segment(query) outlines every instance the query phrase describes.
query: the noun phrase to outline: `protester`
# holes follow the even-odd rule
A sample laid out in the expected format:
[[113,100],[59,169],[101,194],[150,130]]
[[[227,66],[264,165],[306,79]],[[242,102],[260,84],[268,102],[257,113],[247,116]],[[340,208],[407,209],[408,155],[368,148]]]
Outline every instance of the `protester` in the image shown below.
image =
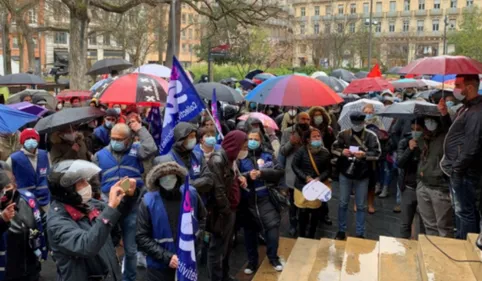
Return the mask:
[[[143,197],[140,203],[137,218],[137,227],[136,240],[139,249],[147,254],[147,273],[146,280],[151,281],[174,281],[176,269],[180,263],[176,254],[180,237],[179,231],[179,216],[182,205],[182,188],[188,171],[175,162],[166,162],[156,166],[149,172],[146,183],[148,191]],[[189,190],[190,194],[190,202],[194,211],[192,218],[194,227],[193,233],[198,233],[198,230],[203,229],[205,223],[206,211],[200,198],[195,188],[190,186]]]
[[245,244],[248,254],[248,264],[243,273],[250,275],[255,272],[259,263],[258,250],[258,233],[261,233],[265,239],[267,247],[266,253],[271,264],[276,271],[282,271],[283,267],[277,254],[279,242],[279,230],[281,218],[280,213],[270,200],[270,193],[269,189],[278,187],[278,184],[284,173],[284,172],[277,163],[272,151],[265,142],[263,133],[258,129],[252,129],[248,135],[248,154],[246,158],[238,160],[239,169],[242,174],[248,181],[248,188],[242,190],[242,199],[239,212],[243,214],[243,223]]
[[119,116],[119,115],[116,110],[112,109],[108,109],[106,110],[106,114],[104,117],[104,123],[100,126],[94,129],[94,136],[93,140],[94,152],[96,152],[108,145],[109,145],[110,141],[110,132],[114,125],[118,122]]
[[32,103],[32,95],[28,93],[25,93],[21,95],[20,98],[20,102],[27,102]]
[[481,148],[482,124],[482,97],[478,93],[480,81],[478,75],[457,75],[455,82],[454,97],[464,104],[457,112],[455,120],[451,121],[445,101],[441,99],[438,106],[442,116],[443,123],[446,128],[450,127],[446,136],[444,147],[444,156],[441,162],[441,167],[443,172],[450,177],[450,185],[456,217],[456,226],[457,230],[456,237],[460,239],[466,239],[467,233],[478,233],[480,230],[480,215],[476,206],[476,190],[481,178],[481,172],[480,170],[482,158]]
[[448,182],[440,167],[439,161],[443,156],[443,145],[446,133],[443,129],[438,118],[432,118],[426,117],[424,121],[425,127],[423,138],[424,144],[422,148],[419,166],[417,173],[417,187],[416,192],[418,204],[418,209],[425,228],[426,234],[429,235],[447,237],[454,237],[454,233],[453,210],[450,195]]
[[281,131],[285,131],[288,128],[294,125],[296,121],[295,120],[298,113],[298,109],[294,107],[289,107],[284,109],[287,112],[282,115],[281,127],[280,125]]
[[47,151],[38,148],[38,144],[40,137],[37,131],[28,128],[23,130],[20,135],[20,142],[22,146],[21,150],[14,153],[8,158],[6,162],[12,169],[13,175],[16,177],[19,191],[28,191],[33,193],[43,212],[47,211],[49,206],[50,198],[47,181],[47,176],[50,165],[49,157]]
[[236,216],[236,209],[240,200],[240,194],[239,187],[247,188],[247,179],[238,174],[234,165],[236,160],[243,159],[248,156],[247,137],[243,131],[234,130],[226,135],[221,145],[223,149],[213,153],[208,163],[209,170],[211,171],[213,180],[213,188],[211,192],[211,199],[207,205],[208,210],[207,231],[211,233],[208,254],[208,268],[211,281],[222,281],[235,280],[229,274],[229,259],[232,249],[232,240]]
[[339,157],[337,164],[340,173],[339,177],[340,197],[338,216],[339,229],[335,239],[342,240],[346,240],[347,209],[352,189],[355,191],[356,215],[356,236],[364,239],[365,231],[365,216],[367,200],[369,177],[369,167],[373,161],[377,161],[380,155],[381,151],[380,145],[376,135],[369,130],[366,130],[364,124],[366,116],[361,113],[355,112],[350,115],[350,120],[352,124],[352,128],[341,131],[338,135],[337,140],[333,145],[332,153]]
[[217,150],[221,149],[221,145],[217,144],[217,141],[215,136],[216,134],[215,130],[211,128],[201,128],[197,130],[197,132],[198,144],[194,147],[193,151],[201,153],[204,157],[206,163],[208,162],[210,157],[214,151],[219,151]]
[[88,149],[84,139],[84,136],[75,129],[71,127],[69,127],[50,134],[50,140],[51,144],[50,157],[52,164],[58,163],[64,160],[74,160],[79,159],[83,160],[90,161],[92,157],[92,153]]
[[47,100],[44,97],[40,96],[34,96],[32,99],[32,103],[36,105],[40,106],[44,108],[46,108],[48,103],[47,104]]
[[70,100],[71,107],[73,108],[80,107],[82,106],[81,101],[82,100],[78,97],[72,97]]
[[82,160],[65,160],[53,166],[48,177],[49,188],[52,198],[51,207],[47,215],[47,235],[53,258],[57,264],[58,279],[64,281],[106,280],[113,281],[122,281],[121,271],[114,247],[119,239],[117,223],[121,218],[121,214],[125,205],[122,201],[125,196],[132,196],[136,188],[135,180],[129,180],[130,188],[126,193],[120,185],[122,180],[113,183],[108,194],[108,199],[106,203],[92,198],[90,186],[88,180],[101,170],[93,164]]
[[362,111],[365,115],[366,116],[365,123],[367,125],[373,125],[377,127],[377,128],[381,130],[385,130],[384,126],[379,116],[375,115],[375,110],[373,104],[369,104],[369,103],[363,107]]
[[17,190],[15,177],[6,163],[0,173],[0,187],[2,193],[0,208],[3,214],[7,208],[16,208],[16,215],[9,220],[10,224],[7,235],[0,236],[0,267],[4,270],[0,271],[0,276],[2,280],[30,281],[39,280],[41,268],[41,261],[47,260],[47,251],[42,218],[35,196],[31,192],[24,190]]
[[[296,176],[295,187],[300,191],[302,191],[305,185],[314,180],[322,182],[326,182],[331,174],[331,158],[329,150],[323,146],[321,130],[312,127],[308,132],[305,133],[302,139],[303,146],[295,153],[292,163],[292,168]],[[299,236],[314,239],[319,220],[322,215],[326,215],[321,212],[320,204],[317,208],[306,207],[299,206]],[[310,225],[308,230],[308,224]]]
[[[15,207],[15,203],[13,203],[9,205],[0,213],[0,235],[3,235],[7,231],[10,226],[10,222],[15,216],[16,212]],[[8,171],[10,171],[10,167],[5,161],[1,160],[0,161],[0,172],[4,173],[0,175],[0,187],[3,186],[3,187],[4,188],[0,188],[0,192],[3,193],[3,190],[11,181],[8,174],[3,172]]]
[[[135,238],[137,210],[138,206],[137,199],[144,184],[142,178],[143,168],[142,161],[154,155],[158,150],[153,138],[149,133],[146,128],[142,127],[139,122],[131,122],[130,127],[125,124],[116,124],[111,131],[111,140],[110,144],[95,154],[93,162],[99,166],[102,170],[100,173],[102,191],[104,200],[106,200],[113,184],[118,180],[127,177],[136,180],[136,184],[137,188],[134,194],[125,201],[125,211],[120,222],[122,230],[122,234],[125,254],[124,280],[134,281],[136,279],[137,249]],[[135,136],[139,137],[140,144],[133,144]]]
[[264,127],[264,124],[259,119],[253,117],[249,117],[246,121],[245,124],[245,132],[248,133],[254,129],[259,129],[262,135],[264,145],[274,152],[274,155],[278,155],[280,144],[279,140],[276,135],[273,129],[269,127]]

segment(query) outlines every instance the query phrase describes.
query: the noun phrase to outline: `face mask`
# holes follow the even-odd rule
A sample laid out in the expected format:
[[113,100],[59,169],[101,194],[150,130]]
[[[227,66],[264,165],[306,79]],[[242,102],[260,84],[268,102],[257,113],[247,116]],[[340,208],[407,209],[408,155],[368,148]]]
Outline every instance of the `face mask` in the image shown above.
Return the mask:
[[76,137],[76,132],[71,132],[73,133],[67,133],[63,135],[63,139],[68,140],[66,141],[71,141],[71,142],[75,141]]
[[38,144],[37,140],[33,139],[29,139],[24,142],[24,147],[29,151],[33,150],[37,148]]
[[457,88],[456,87],[453,91],[454,96],[457,100],[462,101],[466,98],[462,93],[462,90]]
[[412,131],[412,138],[416,140],[417,140],[422,136],[423,132],[421,131]]
[[58,110],[60,110],[64,107],[63,106],[62,104],[58,104],[57,107]]
[[109,121],[106,120],[104,123],[105,127],[111,129],[113,126],[113,122]]
[[10,190],[5,192],[4,192],[2,197],[0,199],[0,209],[3,210],[8,206],[13,198],[15,193],[14,194],[15,190],[13,189]]
[[296,116],[297,112],[296,110],[292,109],[288,111],[288,114],[292,117]]
[[82,203],[85,204],[91,199],[92,199],[92,188],[90,184],[86,186],[78,191],[77,192],[82,198]]
[[256,140],[249,140],[248,143],[248,148],[251,150],[257,150],[255,149],[259,148],[260,144],[261,143]]
[[353,125],[352,127],[353,131],[358,132],[362,131],[364,129],[364,125],[362,124],[358,125]]
[[375,116],[372,114],[366,114],[366,115],[365,119],[368,120],[373,118]]
[[238,155],[237,158],[237,159],[241,160],[246,158],[248,155],[248,151],[246,150],[241,150]]
[[299,127],[304,131],[308,130],[309,128],[309,124],[298,124]]
[[446,104],[447,107],[450,108],[454,106],[456,104],[452,101],[447,101]]
[[206,137],[204,140],[204,144],[209,147],[214,147],[216,143],[216,138],[213,136],[209,136],[211,137]]
[[110,144],[112,149],[117,152],[120,152],[124,150],[125,149],[125,145],[124,142],[121,141],[111,140]]
[[323,123],[323,116],[315,116],[314,119],[314,123],[317,125],[319,125]]
[[161,187],[168,191],[172,190],[176,186],[177,180],[177,176],[175,175],[167,175],[163,177],[162,176],[159,180],[159,183]]
[[439,124],[435,121],[430,119],[426,120],[425,121],[425,126],[427,129],[427,130],[431,131],[431,132],[436,130],[438,125]]
[[185,144],[185,148],[188,150],[192,150],[195,146],[196,144],[196,140],[194,137],[193,139],[189,139],[186,145]]
[[311,146],[315,148],[317,148],[321,147],[322,143],[322,141],[320,140],[314,140],[312,141],[311,142]]
[[121,108],[114,108],[114,109],[117,113],[118,114],[122,113],[121,112]]

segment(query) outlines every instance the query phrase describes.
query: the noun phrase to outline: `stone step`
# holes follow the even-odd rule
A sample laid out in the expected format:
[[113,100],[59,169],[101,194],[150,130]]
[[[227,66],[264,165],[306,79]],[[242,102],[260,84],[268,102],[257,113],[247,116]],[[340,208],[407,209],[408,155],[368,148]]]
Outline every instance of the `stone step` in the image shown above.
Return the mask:
[[298,238],[293,248],[285,266],[283,271],[279,277],[278,281],[307,281],[311,272],[317,255],[319,240],[308,239],[302,238]]
[[324,238],[319,241],[318,248],[315,261],[313,267],[309,276],[308,281],[323,281],[325,280],[336,281],[340,280],[340,276],[343,260],[345,249],[346,242],[342,241],[334,240]]
[[417,241],[403,239],[391,237],[380,236],[379,243],[379,281],[405,281],[409,280],[414,281],[421,281],[421,277],[417,257]]
[[420,267],[421,276],[423,281],[452,281],[456,280],[473,281],[477,281],[471,268],[469,263],[463,262],[464,263],[454,261],[445,256],[437,247],[454,259],[463,260],[467,260],[468,258],[466,254],[465,247],[467,241],[431,236],[419,235],[417,255]]
[[[271,265],[268,258],[266,256],[262,262],[257,271],[252,281],[277,281],[281,273],[275,271]],[[296,239],[280,237],[278,251],[278,255],[282,264],[285,264],[289,257],[296,242]],[[265,247],[262,248],[266,249]],[[240,273],[243,274],[245,273]]]
[[[466,248],[466,253],[467,259],[476,261],[479,260],[482,262],[482,252],[476,245],[476,241],[478,237],[478,234],[469,233],[465,244]],[[478,263],[474,262],[475,263],[470,263],[471,268],[474,275],[477,281],[482,281],[482,263]]]
[[346,243],[341,274],[341,281],[378,281],[378,262],[379,246],[378,242],[373,240],[353,238],[349,237]]

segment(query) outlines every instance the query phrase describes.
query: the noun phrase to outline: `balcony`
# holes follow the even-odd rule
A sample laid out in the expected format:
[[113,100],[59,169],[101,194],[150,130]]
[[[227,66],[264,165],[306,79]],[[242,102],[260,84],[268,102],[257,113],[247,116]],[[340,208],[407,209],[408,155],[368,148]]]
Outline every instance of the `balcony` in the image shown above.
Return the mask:
[[455,15],[460,13],[460,9],[458,8],[448,8],[447,10],[447,14]]
[[402,17],[409,17],[413,14],[412,13],[411,11],[407,11],[405,10],[401,12],[400,15]]
[[335,19],[338,20],[344,20],[346,17],[346,15],[342,14],[337,14],[336,16],[335,14]]
[[386,13],[386,17],[390,18],[394,18],[398,17],[399,13],[396,11],[391,11]]
[[427,10],[416,10],[415,13],[416,16],[421,17],[427,16]]
[[312,16],[311,19],[312,22],[316,22],[320,21],[321,17],[319,16]]
[[364,18],[369,18],[370,16],[370,14],[368,13],[363,13],[362,16]]
[[383,17],[383,13],[381,12],[373,12],[372,15],[373,18],[382,18]]
[[323,21],[331,21],[333,19],[332,15],[324,15],[326,16],[322,16]]
[[357,14],[349,14],[348,17],[348,19],[358,19],[359,17],[359,15]]
[[308,17],[304,16],[300,16],[296,18],[296,20],[301,22],[304,21],[306,22]]
[[433,16],[438,16],[442,15],[442,10],[440,9],[434,9],[430,10],[430,15]]

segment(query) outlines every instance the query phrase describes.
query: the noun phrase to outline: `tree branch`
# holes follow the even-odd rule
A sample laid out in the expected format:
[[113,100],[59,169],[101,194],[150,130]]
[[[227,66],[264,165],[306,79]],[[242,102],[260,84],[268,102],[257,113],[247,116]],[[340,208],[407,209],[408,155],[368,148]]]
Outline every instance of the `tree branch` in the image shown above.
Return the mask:
[[106,0],[91,0],[91,5],[101,9],[107,12],[111,12],[121,14],[141,4],[147,4],[151,6],[155,6],[159,4],[168,3],[168,1],[166,0],[132,0],[120,5],[113,4]]

